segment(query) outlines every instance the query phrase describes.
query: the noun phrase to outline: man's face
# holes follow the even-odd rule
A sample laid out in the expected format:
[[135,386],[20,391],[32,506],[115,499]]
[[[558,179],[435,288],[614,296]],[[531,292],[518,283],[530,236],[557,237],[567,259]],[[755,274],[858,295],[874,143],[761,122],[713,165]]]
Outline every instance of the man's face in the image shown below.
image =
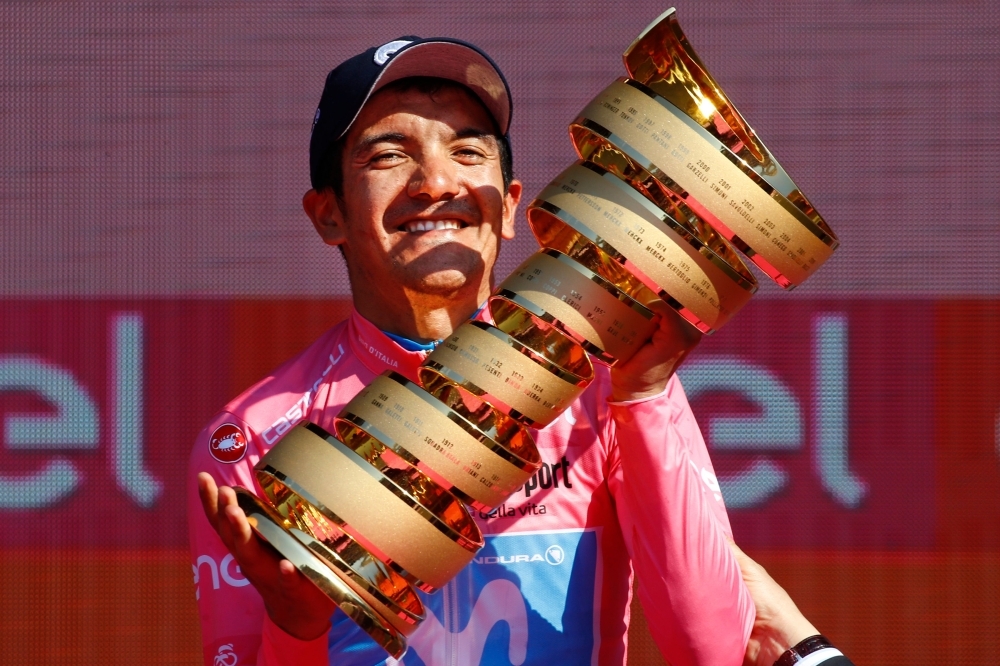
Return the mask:
[[331,233],[319,230],[328,243],[343,245],[356,301],[367,293],[377,299],[399,295],[399,290],[446,297],[473,290],[480,303],[486,297],[501,238],[512,238],[515,209],[520,195],[520,184],[515,182],[504,194],[499,151],[490,116],[477,98],[460,86],[444,85],[430,95],[417,89],[385,89],[375,94],[362,109],[345,139],[343,158],[343,192],[331,214],[336,227]]

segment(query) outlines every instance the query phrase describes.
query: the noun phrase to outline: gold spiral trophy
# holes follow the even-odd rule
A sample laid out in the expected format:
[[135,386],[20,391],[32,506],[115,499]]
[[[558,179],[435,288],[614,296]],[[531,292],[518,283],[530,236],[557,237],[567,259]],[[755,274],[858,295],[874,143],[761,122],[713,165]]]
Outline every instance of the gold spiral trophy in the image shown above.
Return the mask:
[[737,249],[785,289],[800,284],[832,254],[838,243],[833,232],[780,167],[702,65],[683,34],[671,8],[646,29],[623,54],[627,75],[600,92],[569,127],[580,160],[561,173],[528,207],[528,222],[542,247],[501,284],[488,301],[493,324],[473,320],[461,326],[429,356],[419,372],[420,385],[388,370],[343,407],[331,434],[310,423],[295,428],[258,463],[256,473],[265,501],[241,489],[238,498],[258,534],[277,548],[393,656],[400,657],[425,611],[415,588],[430,591],[441,587],[469,563],[484,541],[464,503],[483,510],[499,505],[538,470],[540,458],[528,428],[548,425],[587,387],[594,374],[588,352],[607,364],[627,359],[653,334],[653,303],[663,301],[699,330],[708,334],[726,323],[754,294],[758,283],[737,254]]

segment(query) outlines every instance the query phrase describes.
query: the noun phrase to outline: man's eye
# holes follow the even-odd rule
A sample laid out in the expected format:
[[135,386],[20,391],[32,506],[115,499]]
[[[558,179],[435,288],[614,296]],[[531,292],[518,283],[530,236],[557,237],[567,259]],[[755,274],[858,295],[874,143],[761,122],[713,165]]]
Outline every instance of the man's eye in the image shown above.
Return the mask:
[[375,155],[370,159],[370,163],[378,165],[390,164],[402,159],[402,155],[395,153],[380,153]]

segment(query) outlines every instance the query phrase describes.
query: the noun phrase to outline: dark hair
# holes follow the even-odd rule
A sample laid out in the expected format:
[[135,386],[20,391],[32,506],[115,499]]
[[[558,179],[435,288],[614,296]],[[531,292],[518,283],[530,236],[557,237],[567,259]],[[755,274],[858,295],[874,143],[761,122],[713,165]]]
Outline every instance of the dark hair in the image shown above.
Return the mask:
[[[345,137],[341,137],[330,148],[322,158],[317,191],[330,187],[338,197],[343,197],[343,167],[342,163]],[[462,84],[455,81],[434,77],[420,76],[400,79],[385,86],[383,90],[390,89],[401,91],[415,90],[428,95],[433,95],[445,87],[451,86],[466,90],[472,98],[482,105],[475,93]],[[501,134],[493,117],[487,112],[490,118],[497,143],[504,189],[506,194],[513,179],[513,164],[509,136]]]

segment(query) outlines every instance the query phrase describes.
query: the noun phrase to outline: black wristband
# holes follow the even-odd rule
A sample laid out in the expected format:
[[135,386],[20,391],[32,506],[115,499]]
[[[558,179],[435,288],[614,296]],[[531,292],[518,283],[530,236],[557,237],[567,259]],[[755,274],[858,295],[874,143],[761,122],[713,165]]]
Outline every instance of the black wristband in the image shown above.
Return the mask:
[[833,648],[833,646],[826,637],[818,634],[809,637],[801,641],[783,653],[779,659],[775,662],[774,666],[793,666],[800,661],[806,656],[825,648]]

